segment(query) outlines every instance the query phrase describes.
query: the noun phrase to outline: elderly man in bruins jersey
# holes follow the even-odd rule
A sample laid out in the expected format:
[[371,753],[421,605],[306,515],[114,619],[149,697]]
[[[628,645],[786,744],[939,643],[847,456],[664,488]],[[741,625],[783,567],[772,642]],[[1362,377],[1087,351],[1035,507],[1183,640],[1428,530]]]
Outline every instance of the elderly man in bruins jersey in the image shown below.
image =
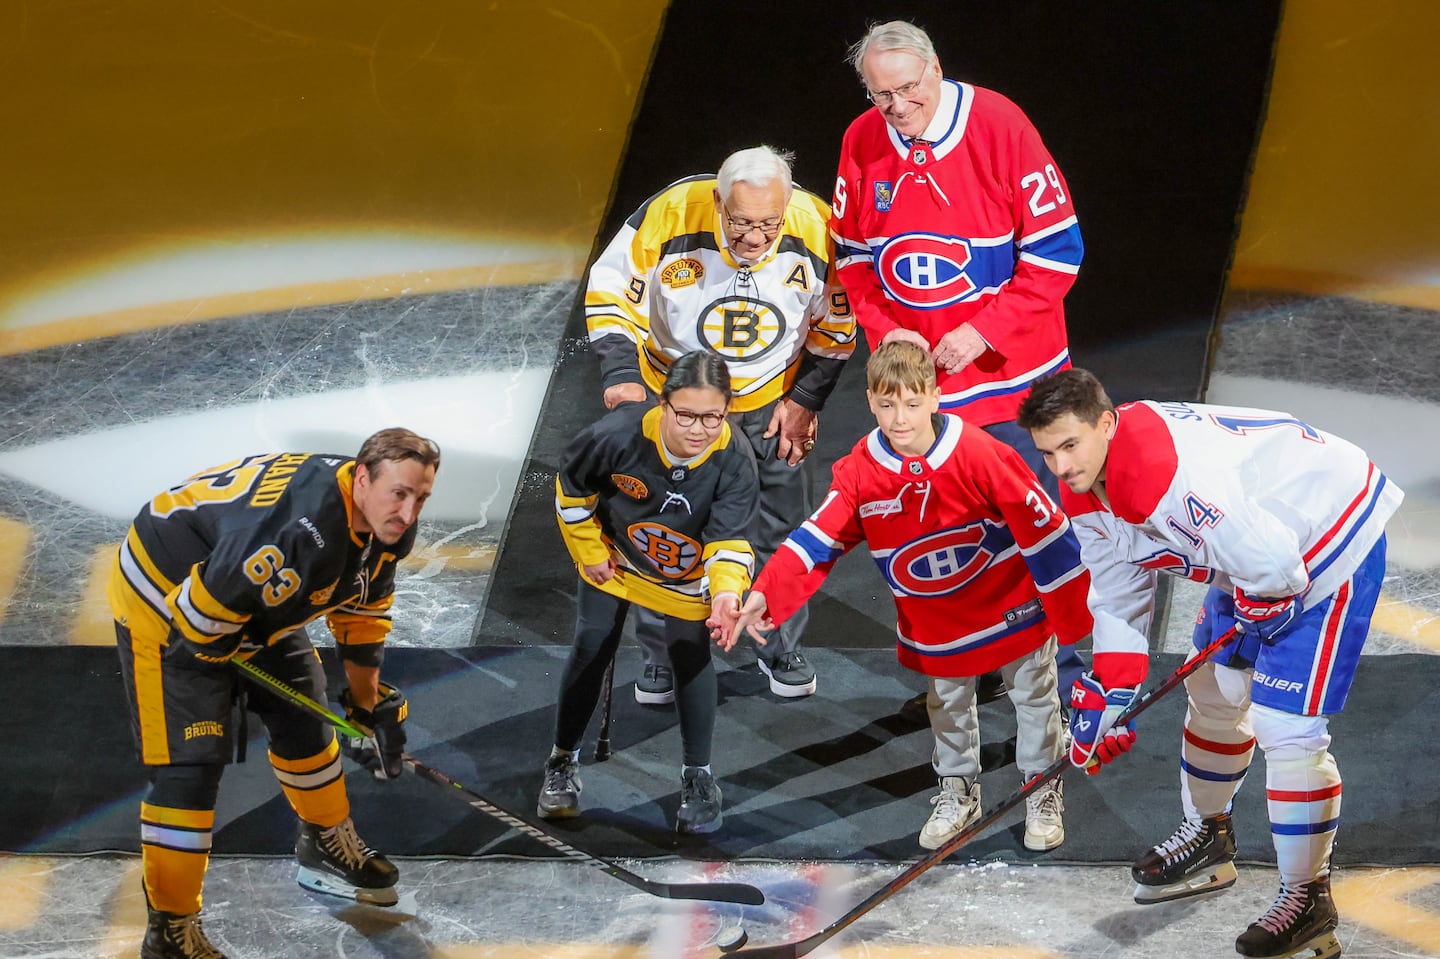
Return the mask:
[[[832,268],[826,202],[792,184],[789,157],[763,145],[733,153],[715,174],[684,178],[661,191],[633,213],[590,270],[585,304],[592,349],[601,360],[605,407],[648,399],[659,389],[673,360],[691,350],[705,350],[724,358],[735,386],[731,423],[752,445],[759,469],[761,508],[748,537],[762,561],[811,513],[809,479],[801,464],[816,443],[818,414],[854,348],[857,324]],[[775,695],[800,698],[816,691],[816,675],[799,645],[808,617],[802,608],[758,656]],[[657,617],[637,609],[637,634],[647,662],[635,698],[644,704],[673,702],[673,678]]]
[[[138,514],[117,556],[108,587],[132,728],[152,785],[140,809],[143,877],[150,920],[141,950],[142,959],[224,958],[207,940],[198,920],[219,782],[240,735],[234,709],[239,677],[228,661],[239,655],[316,700],[325,698],[326,678],[304,626],[325,615],[349,681],[341,698],[349,717],[376,730],[374,740],[347,741],[347,750],[383,779],[400,774],[407,706],[403,694],[379,679],[397,563],[413,548],[416,521],[432,487],[441,456],[434,442],[397,427],[369,436],[356,457],[293,453],[254,455],[205,471],[155,496]],[[268,727],[270,764],[300,822],[296,851],[302,887],[377,905],[394,905],[397,869],[360,839],[351,820],[336,736],[321,720],[265,692],[254,691],[247,702]]]

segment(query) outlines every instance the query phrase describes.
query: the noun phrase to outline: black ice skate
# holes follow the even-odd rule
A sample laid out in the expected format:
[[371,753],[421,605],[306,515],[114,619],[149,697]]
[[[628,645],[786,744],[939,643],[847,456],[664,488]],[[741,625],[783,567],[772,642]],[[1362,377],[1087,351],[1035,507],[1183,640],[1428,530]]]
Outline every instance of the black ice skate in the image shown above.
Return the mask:
[[1236,951],[1242,955],[1254,959],[1286,959],[1293,956],[1309,959],[1332,959],[1341,955],[1341,947],[1334,933],[1338,923],[1338,915],[1331,896],[1329,875],[1294,885],[1282,884],[1279,894],[1269,910],[1236,939]]
[[178,915],[149,908],[148,925],[141,947],[141,959],[226,959],[225,955],[213,946],[204,933],[198,913]]
[[580,815],[579,796],[582,788],[578,763],[567,754],[552,754],[545,764],[542,788],[537,801],[537,815],[543,819],[572,818]]
[[358,835],[351,819],[347,819],[338,825],[327,829],[302,821],[296,847],[296,855],[299,865],[297,880],[302,887],[321,893],[354,900],[361,903],[382,906],[395,905],[399,900],[394,888],[398,878],[398,869],[383,856],[367,846]]
[[1197,822],[1184,821],[1173,835],[1138,859],[1132,866],[1132,876],[1138,884],[1133,897],[1139,904],[1152,904],[1220,892],[1236,883],[1238,875],[1233,863],[1237,848],[1230,814],[1226,813]]
[[722,794],[711,773],[700,767],[686,767],[682,772],[681,804],[677,813],[676,830],[681,833],[699,834],[712,832],[720,828],[722,820],[721,804]]

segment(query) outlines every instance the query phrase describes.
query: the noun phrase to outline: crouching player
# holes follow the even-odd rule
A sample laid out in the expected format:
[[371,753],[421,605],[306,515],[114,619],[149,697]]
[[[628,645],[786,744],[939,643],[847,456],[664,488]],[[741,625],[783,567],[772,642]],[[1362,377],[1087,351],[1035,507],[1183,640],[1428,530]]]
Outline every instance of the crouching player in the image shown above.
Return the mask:
[[[1016,451],[956,416],[940,413],[935,368],[925,349],[905,340],[879,346],[867,363],[868,401],[879,426],[834,465],[832,484],[819,509],[789,537],[762,570],[732,629],[751,628],[752,636],[783,621],[818,589],[839,556],[865,541],[896,598],[898,658],[903,665],[928,677],[927,711],[935,741],[933,765],[940,784],[933,811],[918,836],[921,847],[936,850],[981,816],[979,733],[975,696],[979,676],[999,668],[1017,714],[1016,764],[1027,779],[1043,771],[1064,753],[1055,664],[1057,640],[1070,644],[1088,634],[1091,620],[1084,601],[1089,582],[1068,522]],[[1058,779],[1037,790],[1027,801],[1024,846],[1034,850],[1054,849],[1064,841],[1062,788]]]
[[[199,916],[220,778],[240,736],[235,707],[241,679],[229,661],[238,655],[315,700],[325,699],[326,678],[304,626],[325,614],[350,684],[341,698],[351,718],[374,729],[376,737],[350,746],[382,779],[400,774],[406,709],[404,696],[378,679],[397,562],[408,554],[415,540],[415,524],[432,487],[441,455],[434,443],[405,429],[386,429],[366,439],[357,457],[294,453],[251,456],[211,469],[158,494],[139,512],[117,556],[108,587],[132,728],[152,785],[140,809],[143,879],[150,919],[141,949],[142,959],[225,959],[202,931]],[[360,839],[352,822],[335,734],[322,720],[258,688],[249,690],[248,704],[268,728],[270,765],[300,822],[296,851],[299,883],[307,888],[377,905],[396,904],[397,869]]]
[[1035,384],[1018,417],[1062,483],[1062,502],[1073,521],[1092,580],[1090,602],[1095,622],[1094,671],[1078,680],[1072,694],[1073,759],[1092,772],[1133,743],[1135,726],[1116,729],[1112,722],[1147,675],[1147,627],[1157,570],[1210,584],[1193,636],[1197,651],[1235,627],[1237,637],[1187,678],[1188,707],[1181,747],[1181,796],[1185,819],[1176,832],[1134,863],[1138,903],[1159,902],[1226,888],[1236,881],[1231,804],[1258,745],[1265,753],[1269,823],[1280,872],[1280,893],[1269,910],[1239,935],[1235,948],[1245,957],[1338,956],[1337,913],[1330,894],[1330,858],[1341,806],[1341,781],[1325,717],[1344,707],[1386,569],[1384,526],[1404,495],[1358,447],[1281,412],[1188,403],[1136,402],[1116,409],[1093,374],[1074,368]]

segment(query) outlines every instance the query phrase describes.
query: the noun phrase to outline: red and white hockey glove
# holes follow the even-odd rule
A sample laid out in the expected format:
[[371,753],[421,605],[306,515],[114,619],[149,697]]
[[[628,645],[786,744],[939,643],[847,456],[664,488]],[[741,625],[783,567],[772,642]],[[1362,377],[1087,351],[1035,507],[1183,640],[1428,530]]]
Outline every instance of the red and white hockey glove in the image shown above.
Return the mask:
[[1110,761],[1130,749],[1136,738],[1134,721],[1130,721],[1124,727],[1114,728],[1115,720],[1132,702],[1136,694],[1135,687],[1119,687],[1107,690],[1091,672],[1087,671],[1072,686],[1070,703],[1071,763],[1092,775],[1098,773],[1101,765]]
[[1304,607],[1298,595],[1275,598],[1251,597],[1237,587],[1234,594],[1235,617],[1237,629],[1248,639],[1257,639],[1266,646],[1275,643],[1282,632],[1290,627],[1299,619]]

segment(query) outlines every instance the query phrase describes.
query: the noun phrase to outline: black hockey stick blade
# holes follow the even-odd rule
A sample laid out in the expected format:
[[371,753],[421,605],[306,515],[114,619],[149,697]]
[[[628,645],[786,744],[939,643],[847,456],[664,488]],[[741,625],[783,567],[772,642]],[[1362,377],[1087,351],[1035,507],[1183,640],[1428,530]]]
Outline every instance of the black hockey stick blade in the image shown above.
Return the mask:
[[[752,959],[794,959],[805,956],[884,902],[917,878],[1003,818],[1041,787],[1060,776],[1070,763],[1069,756],[1061,756],[990,812],[939,847],[914,863],[841,916],[810,936],[793,942],[743,948],[725,954],[746,956]],[[1142,713],[1161,697],[1180,684],[1212,655],[1235,637],[1236,630],[1232,628],[1189,659],[1157,686],[1137,698],[1116,719],[1114,726],[1122,726]]]
[[[729,902],[748,905],[761,905],[766,901],[763,892],[753,885],[727,882],[671,883],[649,880],[610,861],[576,848],[533,824],[506,810],[433,768],[407,754],[402,754],[402,761],[416,775],[457,792],[468,805],[541,842],[570,859],[593,867],[640,890],[661,898]],[[242,675],[295,705],[316,715],[348,735],[359,738],[371,738],[371,730],[348,719],[244,660],[231,660]]]

